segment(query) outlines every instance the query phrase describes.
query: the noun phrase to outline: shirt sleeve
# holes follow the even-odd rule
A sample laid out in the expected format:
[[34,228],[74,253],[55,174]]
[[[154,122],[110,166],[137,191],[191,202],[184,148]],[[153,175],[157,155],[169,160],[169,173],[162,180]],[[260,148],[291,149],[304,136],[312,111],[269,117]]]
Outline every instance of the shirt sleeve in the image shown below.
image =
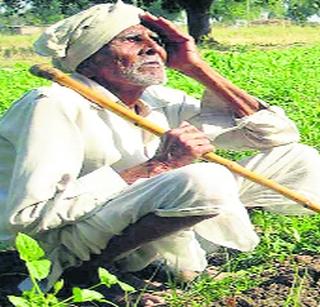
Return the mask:
[[15,106],[8,115],[7,122],[19,124],[19,133],[8,133],[7,136],[15,146],[16,152],[16,158],[9,191],[7,205],[7,212],[10,222],[10,228],[14,231],[27,230],[29,233],[43,231],[70,223],[90,213],[100,206],[127,185],[124,181],[108,164],[82,176],[81,172],[85,153],[82,132],[78,125],[79,109],[73,105],[72,101],[65,102],[64,99],[53,99],[42,93],[36,92],[27,103]]
[[200,113],[194,116],[191,120],[195,125],[201,127],[204,132],[208,135],[216,147],[237,150],[251,149],[260,150],[266,149],[299,141],[299,133],[297,128],[293,121],[288,118],[280,107],[274,106],[270,106],[264,102],[259,100],[263,108],[251,115],[236,119],[231,109],[222,99],[212,92],[206,91],[202,101]]

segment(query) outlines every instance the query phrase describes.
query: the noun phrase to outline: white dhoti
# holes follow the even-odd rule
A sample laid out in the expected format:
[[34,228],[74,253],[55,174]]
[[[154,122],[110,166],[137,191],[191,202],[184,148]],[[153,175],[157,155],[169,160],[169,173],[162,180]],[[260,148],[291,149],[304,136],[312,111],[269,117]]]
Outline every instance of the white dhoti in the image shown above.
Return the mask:
[[[77,222],[39,235],[39,239],[46,248],[48,255],[53,261],[54,265],[51,281],[55,280],[66,267],[76,265],[82,261],[90,259],[90,254],[94,253],[99,254],[113,236],[118,235],[128,226],[147,214],[152,213],[164,217],[179,217],[217,214],[215,217],[203,221],[192,227],[147,244],[129,254],[120,261],[123,268],[129,271],[138,271],[156,259],[163,258],[168,265],[176,270],[187,270],[202,271],[206,266],[206,252],[215,246],[223,246],[246,251],[252,250],[259,241],[245,208],[260,206],[273,211],[287,214],[308,213],[312,212],[274,192],[233,174],[224,167],[213,163],[197,163],[148,179],[139,181],[128,187],[119,195]],[[300,144],[292,144],[272,149],[240,162],[244,166],[303,194],[314,201],[320,201],[320,179],[317,171],[320,167],[320,157],[316,150]],[[206,247],[199,242],[198,237],[205,239]]]

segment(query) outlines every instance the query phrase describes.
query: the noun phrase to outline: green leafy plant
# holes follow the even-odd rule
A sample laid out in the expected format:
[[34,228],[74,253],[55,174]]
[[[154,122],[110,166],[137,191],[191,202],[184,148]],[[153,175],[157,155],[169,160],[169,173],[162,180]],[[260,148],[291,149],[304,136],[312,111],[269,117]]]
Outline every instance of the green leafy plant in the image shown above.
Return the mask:
[[16,307],[32,307],[45,306],[56,307],[69,306],[70,303],[92,302],[93,301],[107,303],[113,306],[118,306],[113,303],[105,299],[103,294],[93,289],[103,285],[109,288],[114,285],[119,285],[126,294],[127,294],[136,290],[129,285],[121,281],[114,275],[110,273],[104,268],[99,268],[98,271],[100,282],[88,289],[82,289],[75,286],[72,290],[73,295],[70,297],[61,301],[57,298],[57,294],[62,290],[64,284],[63,280],[60,280],[55,283],[53,287],[53,291],[46,293],[41,286],[41,281],[44,281],[48,276],[50,272],[51,264],[50,260],[46,259],[44,251],[34,239],[23,233],[19,233],[16,238],[16,247],[19,253],[20,258],[24,260],[32,283],[32,288],[29,290],[23,291],[22,296],[8,296],[9,301]]

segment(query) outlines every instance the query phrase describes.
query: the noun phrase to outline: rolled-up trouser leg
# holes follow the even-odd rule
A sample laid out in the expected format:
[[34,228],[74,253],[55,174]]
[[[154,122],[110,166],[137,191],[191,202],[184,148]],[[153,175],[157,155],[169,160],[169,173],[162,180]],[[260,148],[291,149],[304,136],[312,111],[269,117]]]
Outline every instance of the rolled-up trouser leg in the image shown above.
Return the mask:
[[[132,271],[139,270],[159,255],[167,261],[170,266],[177,270],[190,270],[201,271],[206,267],[205,252],[201,247],[195,236],[195,232],[207,240],[216,244],[244,250],[250,250],[259,242],[251,224],[246,211],[238,198],[238,188],[234,176],[225,168],[219,165],[211,163],[203,163],[199,164],[194,164],[174,171],[175,177],[172,185],[178,187],[179,180],[188,181],[188,184],[183,186],[189,191],[187,197],[183,196],[182,190],[173,192],[176,196],[181,195],[177,204],[163,202],[163,207],[159,207],[154,212],[161,217],[180,217],[192,215],[203,214],[210,208],[216,208],[218,215],[205,221],[198,223],[190,230],[189,228],[146,245],[127,256],[127,259],[121,261],[123,268]],[[179,206],[178,203],[184,201]]]
[[[118,235],[131,224],[135,223],[142,217],[153,212],[160,217],[184,217],[218,215],[208,220],[197,224],[193,229],[206,239],[213,243],[243,250],[250,250],[257,244],[258,240],[245,210],[238,197],[238,188],[235,178],[228,170],[221,166],[213,163],[197,163],[159,175],[134,184],[125,189],[116,197],[73,224],[43,234],[39,237],[54,264],[51,282],[58,277],[62,270],[67,267],[77,265],[81,261],[89,260],[91,254],[99,254],[107,245],[109,241],[114,235]],[[179,234],[175,238],[171,237],[171,242],[164,238],[151,244],[153,251],[149,253],[143,262],[147,265],[151,255],[155,253],[160,256],[177,259],[173,265],[182,263],[184,267],[192,267],[196,270],[203,270],[205,263],[204,254],[194,235],[190,235],[190,228],[187,235]],[[188,257],[191,252],[198,255],[192,258]],[[135,265],[133,262],[130,269],[134,270]],[[135,266],[141,268],[141,261]],[[180,245],[184,248],[179,251]]]
[[[318,202],[320,201],[320,155],[316,150],[308,146],[294,143],[289,145],[281,146],[262,152],[251,158],[240,161],[243,166],[279,183],[286,187],[302,194],[311,200]],[[268,210],[275,212],[286,214],[309,214],[313,212],[294,202],[274,191],[252,182],[242,177],[237,177],[240,190],[240,198],[246,207],[263,207]]]

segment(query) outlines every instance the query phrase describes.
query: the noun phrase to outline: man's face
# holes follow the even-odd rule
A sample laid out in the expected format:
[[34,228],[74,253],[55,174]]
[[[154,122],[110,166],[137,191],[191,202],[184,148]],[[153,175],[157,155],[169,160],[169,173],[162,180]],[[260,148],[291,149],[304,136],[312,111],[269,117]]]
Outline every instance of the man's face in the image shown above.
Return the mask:
[[165,63],[167,56],[165,49],[159,43],[158,35],[141,25],[136,25],[125,30],[118,35],[110,42],[91,57],[94,64],[94,74],[96,79],[118,87],[128,85],[135,85],[145,87],[151,85],[163,83],[166,79],[164,62]]

